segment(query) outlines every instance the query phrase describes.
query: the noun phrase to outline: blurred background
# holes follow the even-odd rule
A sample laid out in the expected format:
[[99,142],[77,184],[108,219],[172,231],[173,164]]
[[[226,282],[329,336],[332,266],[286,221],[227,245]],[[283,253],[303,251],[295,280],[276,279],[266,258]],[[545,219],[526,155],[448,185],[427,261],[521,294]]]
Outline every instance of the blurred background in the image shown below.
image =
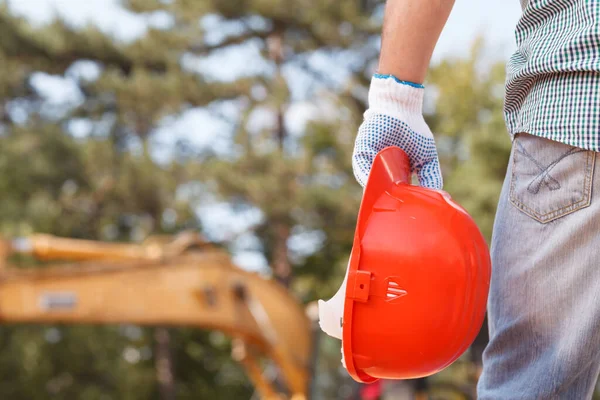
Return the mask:
[[[332,296],[341,282],[350,251],[361,189],[352,176],[351,157],[354,137],[365,109],[369,80],[376,67],[384,2],[369,0],[0,0],[0,234],[17,238],[38,232],[73,238],[140,243],[151,235],[194,230],[227,251],[237,266],[282,283],[302,305]],[[244,399],[259,398],[242,367],[231,358],[231,338],[219,331],[126,325],[3,324],[0,330],[0,397],[4,399],[130,399]],[[426,118],[437,139],[447,191],[474,216],[486,237],[490,237],[496,203],[503,179],[510,145],[502,117],[504,65],[513,48],[513,29],[521,11],[517,0],[459,0],[434,55],[426,86]],[[472,399],[485,338],[485,328],[473,348],[450,368],[426,381],[388,383],[367,390],[351,381],[340,363],[340,342],[318,335],[310,399]],[[19,257],[12,260],[21,269],[41,266],[33,258]]]

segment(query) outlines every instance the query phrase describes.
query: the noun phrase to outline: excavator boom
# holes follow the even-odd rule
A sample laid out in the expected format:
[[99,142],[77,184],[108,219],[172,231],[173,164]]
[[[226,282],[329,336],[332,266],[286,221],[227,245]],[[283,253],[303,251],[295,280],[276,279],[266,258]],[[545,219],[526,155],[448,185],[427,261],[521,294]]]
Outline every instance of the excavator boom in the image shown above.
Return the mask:
[[[78,240],[36,236],[26,242],[12,242],[12,251],[26,251],[48,259],[70,257],[77,260],[98,258],[104,260],[56,267],[26,269],[6,268],[0,273],[0,320],[15,323],[73,323],[100,324],[129,323],[143,325],[163,325],[186,326],[223,331],[251,350],[259,353],[275,361],[281,371],[290,392],[296,398],[304,398],[308,385],[311,348],[311,325],[303,309],[291,295],[278,283],[234,266],[224,252],[210,247],[199,250],[188,250],[194,240],[178,238],[168,247],[102,244],[96,249],[93,242],[86,241],[78,248]],[[266,390],[264,378],[258,379],[256,362],[250,357],[241,360],[266,397],[272,396],[273,390]]]

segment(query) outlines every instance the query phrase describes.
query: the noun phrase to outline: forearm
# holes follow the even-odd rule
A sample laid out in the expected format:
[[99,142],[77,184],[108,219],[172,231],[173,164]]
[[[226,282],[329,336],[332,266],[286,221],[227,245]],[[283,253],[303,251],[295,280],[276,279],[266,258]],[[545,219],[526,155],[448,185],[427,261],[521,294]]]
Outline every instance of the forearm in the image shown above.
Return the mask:
[[421,83],[424,81],[433,51],[454,4],[454,0],[389,0],[386,5],[382,38],[381,52],[378,71],[379,74],[392,75],[401,80],[417,83]]

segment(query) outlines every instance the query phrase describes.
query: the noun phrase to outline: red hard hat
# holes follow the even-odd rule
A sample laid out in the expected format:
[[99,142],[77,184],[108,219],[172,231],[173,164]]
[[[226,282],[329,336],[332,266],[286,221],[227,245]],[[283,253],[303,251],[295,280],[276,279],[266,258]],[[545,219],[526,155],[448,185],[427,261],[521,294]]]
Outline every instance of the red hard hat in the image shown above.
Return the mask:
[[368,179],[360,208],[349,266],[343,316],[343,353],[347,370],[355,380],[367,383],[381,379],[408,379],[428,376],[440,371],[456,360],[470,346],[481,327],[485,313],[491,269],[487,244],[472,218],[444,192],[410,185],[410,170],[408,156],[398,147],[387,147],[376,156]]

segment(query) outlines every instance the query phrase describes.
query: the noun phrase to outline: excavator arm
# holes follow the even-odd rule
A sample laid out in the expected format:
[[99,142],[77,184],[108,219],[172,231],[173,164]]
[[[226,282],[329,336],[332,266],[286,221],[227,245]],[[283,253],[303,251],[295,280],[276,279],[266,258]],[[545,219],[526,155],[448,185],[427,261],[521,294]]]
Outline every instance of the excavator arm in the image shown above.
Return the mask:
[[258,358],[262,356],[274,360],[282,374],[292,399],[305,399],[310,377],[311,324],[302,307],[282,286],[257,274],[242,270],[232,264],[227,254],[209,245],[194,234],[186,233],[169,242],[164,239],[140,245],[102,243],[37,235],[28,238],[3,242],[4,253],[19,252],[31,253],[42,259],[88,260],[82,263],[41,268],[21,269],[5,266],[0,273],[0,321],[16,323],[60,323],[165,325],[186,326],[222,331],[234,338],[234,357],[243,364],[264,399],[282,398],[260,372]]

